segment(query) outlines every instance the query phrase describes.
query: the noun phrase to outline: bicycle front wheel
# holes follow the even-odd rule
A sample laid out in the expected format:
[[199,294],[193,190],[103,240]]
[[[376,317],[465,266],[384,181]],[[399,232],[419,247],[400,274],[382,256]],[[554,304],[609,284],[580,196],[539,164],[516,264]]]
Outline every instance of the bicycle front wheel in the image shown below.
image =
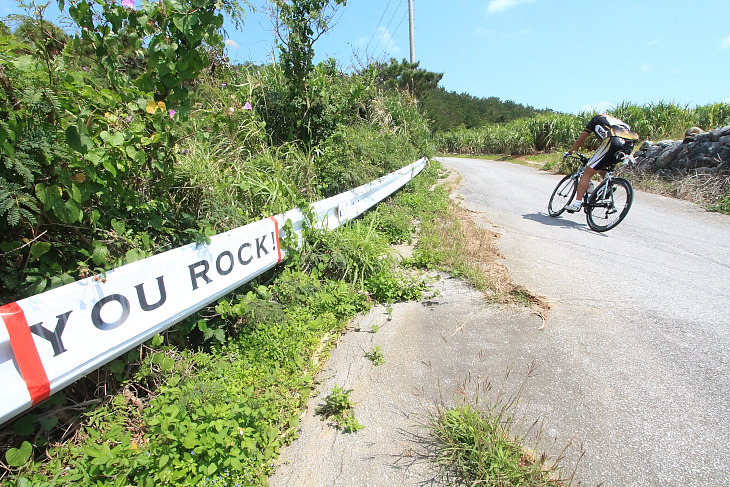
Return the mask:
[[548,207],[548,212],[551,217],[557,217],[565,211],[565,207],[572,202],[577,190],[577,179],[572,176],[574,175],[567,175],[558,183],[551,196]]
[[619,224],[626,216],[631,206],[633,199],[633,190],[629,181],[622,178],[612,178],[608,186],[605,181],[598,186],[589,197],[587,205],[587,222],[590,228],[598,232],[604,232],[613,228]]

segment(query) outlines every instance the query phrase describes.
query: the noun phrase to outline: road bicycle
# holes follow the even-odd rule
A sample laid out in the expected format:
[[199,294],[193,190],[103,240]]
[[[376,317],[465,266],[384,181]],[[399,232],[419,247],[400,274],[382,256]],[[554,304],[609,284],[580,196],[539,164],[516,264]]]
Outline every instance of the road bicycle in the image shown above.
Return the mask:
[[[615,177],[608,171],[603,180],[595,189],[587,191],[584,196],[582,208],[586,215],[587,223],[592,230],[599,232],[604,232],[617,226],[626,216],[631,206],[633,199],[633,189],[631,184],[627,179]],[[585,170],[589,157],[579,153],[564,155],[564,160],[571,158],[580,161],[581,167],[575,172],[566,176],[558,183],[551,196],[548,207],[548,212],[551,217],[556,217],[562,214],[573,200],[576,194],[578,183]],[[624,164],[632,163],[634,160],[631,154],[618,153],[616,157]]]

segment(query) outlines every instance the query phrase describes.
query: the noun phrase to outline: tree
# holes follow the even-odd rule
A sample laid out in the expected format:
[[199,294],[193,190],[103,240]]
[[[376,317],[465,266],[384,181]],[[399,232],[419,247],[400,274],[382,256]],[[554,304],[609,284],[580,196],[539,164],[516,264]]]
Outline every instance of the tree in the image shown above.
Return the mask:
[[479,98],[465,93],[447,92],[444,88],[440,87],[427,93],[421,101],[420,108],[432,122],[432,131],[446,131],[460,127],[469,128],[477,128],[488,124],[503,123],[519,118],[530,117],[546,111],[537,109],[510,101],[502,101],[497,97]]
[[308,122],[311,101],[309,97],[308,80],[314,68],[314,43],[331,28],[331,23],[339,6],[346,6],[346,0],[276,0],[274,4],[279,13],[272,16],[279,42],[280,59],[279,61],[288,84],[288,93],[287,100],[290,112],[291,129],[287,138],[308,141],[312,139]]
[[12,32],[20,42],[36,46],[39,50],[43,50],[49,58],[54,58],[62,52],[69,38],[69,36],[59,27],[44,19],[34,19],[30,17],[21,17],[20,25]]
[[438,84],[443,77],[443,73],[438,73],[432,72],[419,68],[419,62],[413,63],[407,62],[404,58],[400,63],[392,57],[388,64],[378,62],[373,64],[368,68],[376,70],[376,82],[383,87],[390,89],[394,89],[407,90],[415,99],[420,100],[427,93],[437,88]]

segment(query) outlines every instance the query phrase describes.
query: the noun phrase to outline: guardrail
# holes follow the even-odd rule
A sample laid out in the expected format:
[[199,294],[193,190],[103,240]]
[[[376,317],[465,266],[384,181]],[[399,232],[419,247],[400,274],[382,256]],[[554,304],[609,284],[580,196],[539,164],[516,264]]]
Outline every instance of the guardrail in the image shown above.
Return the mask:
[[[301,241],[304,214],[295,209],[212,237],[209,244],[184,246],[108,271],[105,276],[94,276],[0,307],[0,371],[0,423],[7,421],[92,371],[138,345],[280,263],[286,256],[279,242],[286,237],[282,227],[289,220],[297,240]],[[355,218],[406,184],[426,166],[424,158],[370,183],[311,205],[317,227],[332,230]]]

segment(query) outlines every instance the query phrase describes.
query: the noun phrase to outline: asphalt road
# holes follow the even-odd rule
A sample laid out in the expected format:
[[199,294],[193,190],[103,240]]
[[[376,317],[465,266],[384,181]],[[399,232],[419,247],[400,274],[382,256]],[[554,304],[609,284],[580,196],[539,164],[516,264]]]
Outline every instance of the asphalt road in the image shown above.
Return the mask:
[[[574,413],[586,421],[572,433],[584,442],[586,452],[581,470],[587,479],[613,485],[730,485],[730,236],[730,218],[689,203],[637,191],[630,213],[618,227],[601,235],[589,230],[583,213],[552,218],[547,215],[547,200],[560,177],[515,164],[451,158],[441,160],[448,167],[457,170],[464,180],[460,190],[466,207],[483,212],[501,234],[500,247],[513,280],[548,298],[555,306],[544,337],[561,355],[549,365],[558,372],[554,379],[565,386],[562,397],[544,398],[546,412],[559,400],[574,404]],[[551,419],[548,412],[545,423],[561,430],[561,418]]]
[[[445,158],[443,164],[460,174],[462,203],[482,224],[500,233],[500,249],[513,280],[547,299],[553,306],[546,321],[526,311],[506,310],[487,305],[479,294],[454,278],[434,283],[441,295],[421,302],[397,304],[390,315],[379,307],[355,322],[333,351],[319,379],[321,386],[302,420],[299,439],[283,451],[276,474],[269,479],[272,487],[325,486],[417,486],[446,484],[427,459],[428,441],[423,419],[440,406],[464,398],[474,402],[478,386],[483,404],[491,400],[485,385],[514,394],[528,369],[532,370],[521,393],[519,415],[525,427],[538,420],[541,435],[540,448],[562,459],[568,475],[575,468],[575,486],[730,486],[730,318],[730,217],[709,213],[690,203],[638,192],[629,215],[618,227],[602,235],[589,230],[583,214],[548,217],[547,200],[560,177],[525,166],[491,161]],[[334,385],[352,390],[356,418],[366,428],[355,434],[341,434],[314,412]],[[379,346],[386,363],[377,367],[364,356]]]

